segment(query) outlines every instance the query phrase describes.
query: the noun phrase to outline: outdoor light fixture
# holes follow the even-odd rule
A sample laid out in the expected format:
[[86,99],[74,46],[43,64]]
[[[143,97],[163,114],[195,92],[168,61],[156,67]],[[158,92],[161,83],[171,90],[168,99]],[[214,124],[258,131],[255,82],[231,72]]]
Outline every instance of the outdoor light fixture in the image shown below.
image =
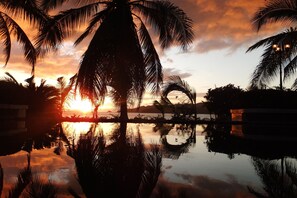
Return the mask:
[[282,79],[282,59],[283,55],[286,56],[287,50],[291,48],[290,44],[283,44],[277,45],[279,44],[273,44],[272,47],[276,54],[277,53],[279,56],[279,60],[280,76],[280,90],[283,90]]

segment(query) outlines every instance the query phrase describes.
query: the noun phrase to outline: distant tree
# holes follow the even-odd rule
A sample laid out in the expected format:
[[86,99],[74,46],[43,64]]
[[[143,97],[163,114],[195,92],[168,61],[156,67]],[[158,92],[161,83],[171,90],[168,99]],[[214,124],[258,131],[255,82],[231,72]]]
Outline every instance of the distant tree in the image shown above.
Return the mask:
[[213,89],[209,89],[208,91],[204,97],[206,100],[205,104],[209,111],[214,113],[218,116],[229,117],[230,115],[230,109],[237,108],[242,108],[241,99],[244,92],[240,87],[236,87],[232,84],[228,84],[228,85],[221,87],[220,87]]

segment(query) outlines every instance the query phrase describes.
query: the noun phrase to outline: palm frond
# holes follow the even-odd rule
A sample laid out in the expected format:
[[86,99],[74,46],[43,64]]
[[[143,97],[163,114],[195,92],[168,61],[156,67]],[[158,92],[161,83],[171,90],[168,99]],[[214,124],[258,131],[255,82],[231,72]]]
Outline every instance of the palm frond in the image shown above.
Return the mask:
[[19,25],[11,18],[7,15],[4,15],[6,20],[6,23],[8,28],[14,36],[16,36],[18,42],[23,45],[24,54],[25,58],[32,66],[32,73],[34,73],[35,66],[37,57],[37,54],[33,44],[31,42],[27,35],[25,33]]
[[4,8],[10,13],[14,16],[20,17],[26,21],[27,21],[32,24],[38,26],[45,22],[48,18],[48,15],[40,9],[39,10],[39,5],[38,1],[34,0],[18,1],[20,0],[9,0],[11,1],[6,1]]
[[142,15],[146,20],[147,24],[148,23],[152,26],[159,36],[159,40],[162,48],[166,48],[175,42],[181,45],[183,49],[187,49],[189,45],[192,41],[194,35],[192,31],[192,20],[179,8],[170,2],[168,1],[138,1],[132,4],[134,9],[142,14]]
[[13,77],[15,76],[12,76],[9,72],[5,72],[5,73],[8,77],[7,81],[8,80],[12,82],[17,85],[19,85],[18,81]]
[[[280,65],[284,66],[284,79],[286,79],[294,73],[296,69],[296,63],[297,47],[295,44],[297,41],[297,33],[296,28],[291,28],[279,34],[261,40],[255,44],[250,47],[247,51],[248,52],[260,47],[266,47],[263,54],[262,54],[260,62],[256,68],[252,76],[252,80],[251,84],[257,86],[263,83],[268,83],[269,79],[270,80],[277,75],[277,69]],[[274,46],[276,45],[280,47],[280,51],[275,51]],[[285,48],[286,44],[290,47]]]
[[93,3],[95,4],[90,4],[79,8],[67,10],[62,12],[55,16],[46,20],[41,26],[39,33],[35,40],[37,50],[39,55],[43,55],[52,50],[56,51],[63,40],[69,36],[82,24],[91,16],[96,12],[98,8],[100,3]]
[[144,59],[146,67],[146,79],[149,84],[152,84],[152,92],[157,93],[159,93],[161,84],[162,84],[163,79],[162,66],[159,57],[151,39],[150,35],[143,22],[141,20],[141,25],[139,30],[140,38],[142,46],[144,53]]
[[45,11],[47,12],[56,8],[59,6],[63,5],[64,3],[70,1],[68,0],[42,0],[41,3],[40,8]]
[[168,81],[163,88],[162,92],[162,96],[165,97],[167,97],[168,94],[173,91],[179,91],[187,95],[187,96],[193,104],[195,103],[196,99],[195,100],[196,95],[195,90],[189,86],[187,82],[183,80],[178,76],[170,76]]
[[63,27],[63,31],[66,37],[67,36],[68,36],[74,31],[82,24],[83,24],[87,21],[89,17],[93,15],[97,12],[99,8],[100,2],[98,2],[90,4],[77,8],[70,9],[66,11],[63,11],[54,17],[55,21],[56,21]]
[[100,22],[105,18],[109,11],[110,10],[109,7],[108,8],[101,11],[93,16],[92,20],[90,21],[89,25],[83,34],[75,41],[74,45],[77,45],[84,40],[87,36],[93,32],[95,28],[98,24],[98,23],[102,23]]
[[6,15],[4,13],[0,12],[0,40],[2,40],[2,43],[4,47],[3,49],[5,58],[5,62],[4,66],[6,66],[9,60],[11,51],[11,43],[10,32],[6,22]]
[[294,0],[269,0],[265,5],[264,7],[259,8],[259,9],[254,15],[252,19],[252,23],[255,29],[260,30],[262,26],[268,23],[275,22],[286,22],[284,21],[292,22],[296,22],[297,18],[297,2]]

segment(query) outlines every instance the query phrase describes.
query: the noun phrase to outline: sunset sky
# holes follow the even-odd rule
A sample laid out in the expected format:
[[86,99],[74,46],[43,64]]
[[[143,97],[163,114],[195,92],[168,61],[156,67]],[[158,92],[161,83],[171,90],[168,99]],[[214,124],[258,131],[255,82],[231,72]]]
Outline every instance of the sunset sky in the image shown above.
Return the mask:
[[[171,75],[178,75],[188,82],[191,86],[195,88],[199,96],[198,101],[200,101],[209,88],[213,88],[226,85],[231,83],[244,89],[247,88],[252,73],[258,63],[262,52],[261,49],[248,53],[246,51],[249,46],[261,39],[282,31],[281,27],[285,27],[276,24],[267,26],[258,33],[252,28],[250,19],[254,13],[259,7],[264,5],[265,0],[251,0],[247,1],[239,0],[171,0],[177,5],[185,11],[194,23],[193,27],[195,35],[195,39],[188,52],[182,52],[177,46],[164,51],[159,51],[165,77]],[[36,68],[36,77],[46,79],[48,83],[55,84],[58,77],[63,76],[67,79],[77,72],[80,59],[87,46],[87,41],[80,45],[74,48],[72,44],[74,39],[68,39],[63,45],[57,53],[49,55],[38,61]],[[0,77],[4,76],[4,72],[8,71],[12,74],[21,82],[30,76],[31,66],[24,61],[21,47],[14,43],[11,59],[6,68],[0,68]],[[152,103],[154,99],[148,95],[144,96],[144,104]],[[28,26],[24,29],[31,34],[33,28]],[[269,84],[273,87],[278,85],[278,80]],[[285,83],[285,87],[290,87],[291,83]],[[77,38],[79,33],[72,37]],[[2,57],[0,61],[5,61]]]

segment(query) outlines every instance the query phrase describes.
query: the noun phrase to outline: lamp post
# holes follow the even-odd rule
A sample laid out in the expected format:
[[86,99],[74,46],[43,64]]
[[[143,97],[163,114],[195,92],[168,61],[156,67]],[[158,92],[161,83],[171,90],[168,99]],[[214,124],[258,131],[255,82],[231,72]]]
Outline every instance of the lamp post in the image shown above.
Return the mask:
[[282,79],[282,63],[283,57],[286,58],[287,52],[290,48],[291,47],[290,44],[283,44],[277,45],[279,44],[274,44],[272,47],[275,53],[278,54],[279,58],[279,63],[280,79],[280,90],[283,90]]

